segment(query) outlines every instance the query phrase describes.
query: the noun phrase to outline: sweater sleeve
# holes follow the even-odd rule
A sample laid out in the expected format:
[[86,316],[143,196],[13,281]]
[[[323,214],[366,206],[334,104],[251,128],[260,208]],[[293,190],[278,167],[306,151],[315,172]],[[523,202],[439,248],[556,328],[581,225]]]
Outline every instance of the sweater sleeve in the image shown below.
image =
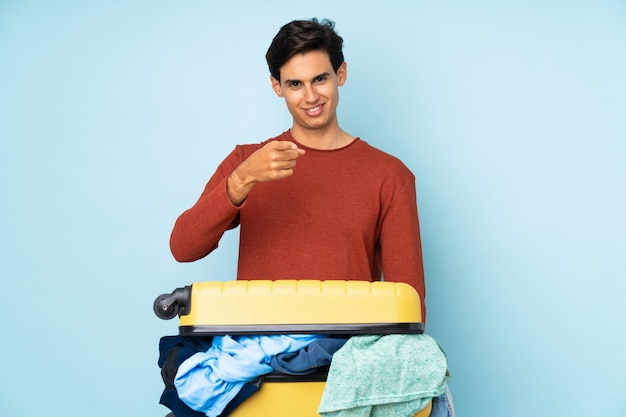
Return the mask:
[[239,207],[232,204],[227,193],[227,178],[243,159],[242,148],[238,146],[220,165],[205,187],[203,192],[195,204],[179,216],[175,223],[170,239],[170,249],[175,259],[180,262],[191,262],[203,258],[217,248],[219,242],[225,231],[237,227],[239,223]]
[[425,324],[426,318],[425,295],[426,297],[420,232],[416,199],[415,180],[412,176],[395,190],[389,205],[385,211],[382,223],[379,243],[381,252],[381,260],[384,280],[392,282],[404,282],[414,287],[420,296],[422,320]]

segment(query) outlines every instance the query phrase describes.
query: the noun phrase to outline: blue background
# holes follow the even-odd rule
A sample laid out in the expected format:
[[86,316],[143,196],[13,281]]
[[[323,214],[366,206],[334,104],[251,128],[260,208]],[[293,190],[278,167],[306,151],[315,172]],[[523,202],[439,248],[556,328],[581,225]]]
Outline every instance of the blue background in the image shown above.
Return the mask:
[[624,416],[626,405],[624,342],[626,195],[626,2],[618,0],[558,1],[271,1],[4,1],[0,1],[0,272],[3,304],[0,351],[0,414],[4,416],[164,416],[168,410],[157,404],[163,386],[156,363],[159,336],[176,333],[176,321],[162,322],[151,313],[155,296],[195,281],[233,279],[236,266],[237,233],[227,233],[218,252],[194,264],[177,264],[169,254],[168,239],[175,218],[195,201],[216,166],[237,143],[258,142],[286,130],[291,122],[283,102],[271,91],[263,55],[279,26],[295,18],[330,17],[344,38],[349,77],[341,91],[340,122],[347,131],[402,159],[416,175],[428,290],[429,332],[446,347],[454,377],[452,383],[458,416]]

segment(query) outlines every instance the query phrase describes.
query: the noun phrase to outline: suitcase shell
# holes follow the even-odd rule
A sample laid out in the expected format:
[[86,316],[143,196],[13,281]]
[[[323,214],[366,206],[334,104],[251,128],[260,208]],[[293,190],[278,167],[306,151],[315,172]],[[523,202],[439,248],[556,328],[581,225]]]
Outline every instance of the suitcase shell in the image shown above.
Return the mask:
[[339,334],[366,334],[421,333],[423,329],[419,295],[410,285],[403,283],[352,281],[283,280],[279,281],[258,280],[253,281],[201,282],[192,284],[189,304],[186,309],[188,313],[180,316],[180,334],[208,335],[231,334],[330,333]]
[[[181,335],[207,336],[216,335],[273,334],[285,334],[289,333],[353,335],[374,334],[422,333],[421,300],[414,288],[403,283],[332,280],[325,281],[311,280],[283,280],[279,281],[259,280],[220,282],[197,282],[185,288],[184,297],[179,297],[180,316],[179,331]],[[230,417],[321,417],[317,412],[326,380],[318,376],[291,378],[268,375],[259,391],[242,403],[231,413]],[[426,408],[418,412],[414,417],[427,417],[430,413],[431,403]]]

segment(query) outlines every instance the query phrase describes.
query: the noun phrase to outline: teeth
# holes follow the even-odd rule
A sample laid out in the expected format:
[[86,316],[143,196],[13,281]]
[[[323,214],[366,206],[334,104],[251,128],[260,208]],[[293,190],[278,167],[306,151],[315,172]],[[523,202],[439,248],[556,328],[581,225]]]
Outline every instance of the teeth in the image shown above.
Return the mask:
[[309,112],[314,112],[318,111],[321,107],[322,106],[316,106],[316,107],[308,109],[306,110]]

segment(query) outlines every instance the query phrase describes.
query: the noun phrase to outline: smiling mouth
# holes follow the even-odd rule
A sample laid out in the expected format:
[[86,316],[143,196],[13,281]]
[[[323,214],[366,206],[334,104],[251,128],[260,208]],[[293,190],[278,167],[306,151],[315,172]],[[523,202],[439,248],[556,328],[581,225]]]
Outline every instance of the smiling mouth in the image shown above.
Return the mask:
[[303,110],[310,116],[318,116],[322,111],[324,105],[322,104],[313,107],[305,109]]

